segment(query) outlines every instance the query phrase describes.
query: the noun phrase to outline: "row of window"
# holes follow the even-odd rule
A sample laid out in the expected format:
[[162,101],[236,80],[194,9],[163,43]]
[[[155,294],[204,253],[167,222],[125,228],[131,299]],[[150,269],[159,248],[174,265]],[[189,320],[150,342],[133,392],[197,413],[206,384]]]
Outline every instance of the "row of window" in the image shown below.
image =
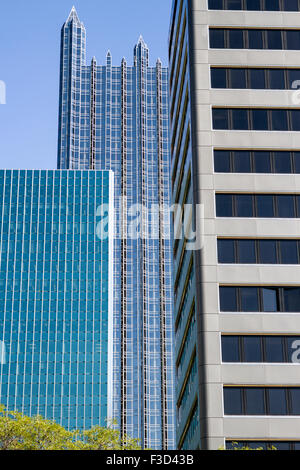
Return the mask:
[[300,312],[300,287],[278,287],[272,286],[268,287],[246,286],[222,286],[219,288],[220,294],[220,312],[292,312],[296,313]]
[[292,387],[224,387],[224,409],[225,415],[263,415],[282,416],[289,415],[300,416],[300,388]]
[[284,151],[263,151],[257,150],[253,151],[243,150],[214,150],[214,168],[215,172],[232,173],[266,173],[289,174],[300,174],[300,152]]
[[300,109],[282,109],[250,108],[213,108],[212,113],[213,125],[213,129],[218,130],[242,130],[265,131],[300,131]]
[[235,264],[300,264],[300,240],[286,240],[264,239],[257,240],[251,239],[218,239],[218,263]]
[[300,76],[300,69],[265,68],[223,68],[215,67],[211,69],[211,84],[212,88],[252,89],[272,89],[276,90],[287,89],[297,89]]
[[232,363],[300,363],[300,336],[222,336],[222,361]]
[[244,448],[247,448],[255,450],[257,449],[268,450],[300,450],[300,441],[239,441],[231,441],[227,440],[226,443],[226,450],[236,450]]
[[262,11],[300,11],[300,7],[299,0],[208,0],[208,8],[214,10],[239,10]]
[[295,30],[289,29],[285,30],[277,29],[260,29],[218,28],[210,28],[210,48],[243,49],[250,49],[289,50],[300,50],[300,30]]
[[216,213],[217,217],[239,217],[250,218],[254,217],[259,218],[300,218],[300,196],[296,195],[282,194],[284,195],[260,194],[216,194]]

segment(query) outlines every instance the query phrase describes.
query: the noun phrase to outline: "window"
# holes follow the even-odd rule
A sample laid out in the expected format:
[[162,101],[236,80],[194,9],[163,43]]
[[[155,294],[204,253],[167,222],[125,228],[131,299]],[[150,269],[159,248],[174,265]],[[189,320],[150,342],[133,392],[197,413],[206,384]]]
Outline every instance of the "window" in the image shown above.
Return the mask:
[[293,358],[293,354],[300,344],[300,336],[284,336],[276,335],[272,336],[268,335],[222,335],[221,341],[222,343],[222,361],[225,363],[229,362],[236,363],[278,363],[283,364],[296,362]]
[[223,312],[236,312],[237,310],[237,303],[236,288],[234,287],[220,287],[220,310]]
[[277,258],[276,241],[274,240],[260,240],[258,243],[259,249],[259,260],[261,264],[276,264],[277,262]]
[[296,387],[224,387],[224,411],[225,415],[265,415],[284,416],[289,415],[300,416],[300,388]]
[[[227,68],[223,67],[211,67],[211,76],[212,88],[224,88],[243,89],[247,88],[252,89],[271,89],[275,90],[290,89],[297,89],[300,85],[300,69],[276,68],[235,68],[231,67]],[[259,48],[257,42],[259,39],[259,32],[253,31],[253,39],[252,39],[249,31],[249,48]],[[251,47],[251,45],[255,46],[257,47]]]
[[[230,88],[237,89],[243,89],[247,88],[246,83],[246,70],[244,69],[236,68],[232,68],[230,71],[230,78],[231,82],[230,84]],[[227,86],[223,87],[226,88],[226,87]]]
[[242,400],[242,390],[239,388],[232,387],[232,388],[228,387],[224,388],[224,404],[225,414],[232,415],[242,415],[243,413]]
[[220,29],[210,29],[210,47],[213,48],[224,48],[225,46],[225,39],[224,30]]
[[[231,171],[230,158],[230,151],[225,151],[219,150],[214,153],[214,163],[215,171],[218,172],[229,172]],[[299,171],[300,169],[300,157],[299,159]]]
[[[283,48],[282,45],[282,32],[279,30],[268,30],[267,33],[267,39],[268,49],[272,49],[276,50],[277,49],[281,50]],[[274,2],[274,0],[273,0],[273,4]]]
[[300,313],[300,287],[284,287],[268,286],[264,287],[248,286],[220,286],[220,312],[270,312],[283,312],[290,313],[288,312]]
[[280,241],[280,250],[281,258],[280,260],[282,264],[299,264],[298,244],[297,241],[291,240],[285,240]]
[[229,40],[228,47],[234,49],[243,49],[244,43],[244,37],[243,30],[239,29],[229,29],[228,32],[229,36]]
[[218,254],[219,262],[222,263],[234,263],[235,255],[235,245],[234,240],[228,240],[224,239],[222,240],[218,240]]
[[270,69],[269,72],[269,81],[270,89],[284,89],[286,88],[285,83],[285,71],[282,69]]
[[281,50],[300,50],[300,30],[268,29],[259,30],[252,28],[247,29],[225,28],[214,28],[213,26],[210,30],[210,46],[211,48],[258,49]]
[[255,387],[251,388],[245,389],[245,402],[246,414],[249,415],[264,415],[265,413],[265,400],[264,389],[260,388],[256,388]]
[[300,173],[300,152],[284,151],[265,151],[255,150],[251,151],[243,150],[214,150],[215,166],[215,172],[253,173],[268,173],[289,174]]
[[299,217],[300,203],[300,197],[296,195],[290,195],[250,194],[220,194],[216,194],[216,217],[248,217],[269,218],[273,217],[280,218],[292,218]]
[[216,129],[229,129],[229,123],[228,114],[228,110],[226,109],[214,109],[213,112],[213,128]]
[[[251,69],[249,70],[250,78],[250,84],[249,88],[256,89],[264,89],[266,88],[265,71],[262,69]],[[250,36],[249,38],[249,43],[250,41]]]
[[212,68],[211,71],[211,78],[212,88],[227,88],[227,82],[226,73],[226,69],[222,68]]
[[255,152],[254,153],[254,172],[257,173],[270,173],[271,171],[271,165],[270,152],[262,151],[257,151]]
[[255,241],[253,240],[239,240],[239,243],[237,244],[238,250],[238,257],[239,263],[246,264],[255,264],[256,262],[256,256]]
[[299,4],[298,0],[208,0],[208,5],[209,9],[214,10],[235,10],[270,11],[299,11]]
[[251,173],[251,155],[249,151],[236,151],[234,155],[234,169],[233,171],[237,173]]
[[254,109],[252,112],[252,129],[255,130],[262,131],[267,130],[269,129],[268,118],[268,111],[264,109]]
[[240,362],[253,363],[257,363],[261,362],[262,352],[261,342],[261,338],[257,336],[245,336],[241,342],[243,356],[241,359],[244,359]]
[[213,129],[246,130],[264,131],[268,130],[273,131],[300,131],[300,110],[272,109],[227,108],[213,108],[212,112],[213,118]]
[[263,49],[263,31],[261,30],[257,30],[253,29],[248,31],[248,45],[249,49]]

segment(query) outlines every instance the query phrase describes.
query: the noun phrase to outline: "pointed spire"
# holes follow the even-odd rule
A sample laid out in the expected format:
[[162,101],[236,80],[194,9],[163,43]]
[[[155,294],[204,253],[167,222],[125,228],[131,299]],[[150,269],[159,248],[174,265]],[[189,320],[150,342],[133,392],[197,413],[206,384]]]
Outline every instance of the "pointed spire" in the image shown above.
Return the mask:
[[112,58],[110,50],[109,49],[106,56],[106,60],[107,66],[111,66],[112,64]]
[[80,23],[80,22],[77,12],[75,8],[75,6],[73,6],[70,13],[68,18],[66,22],[67,23],[71,22],[72,21],[76,21],[74,22]]
[[138,41],[137,45],[141,44],[142,46],[147,48],[147,45],[146,45],[142,35],[140,35]]

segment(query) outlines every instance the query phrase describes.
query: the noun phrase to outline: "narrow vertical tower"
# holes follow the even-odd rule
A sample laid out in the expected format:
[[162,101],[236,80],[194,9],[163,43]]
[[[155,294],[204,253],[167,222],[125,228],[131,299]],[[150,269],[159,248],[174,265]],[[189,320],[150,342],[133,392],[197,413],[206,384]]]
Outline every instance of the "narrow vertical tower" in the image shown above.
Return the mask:
[[[85,168],[114,170],[115,216],[114,263],[114,300],[113,417],[118,422],[122,435],[127,434],[140,439],[143,447],[155,449],[171,449],[175,447],[173,351],[173,318],[170,220],[162,212],[153,217],[153,210],[158,207],[170,205],[170,176],[168,103],[168,70],[158,61],[155,67],[149,67],[149,50],[141,36],[134,49],[134,62],[131,68],[123,58],[121,66],[113,67],[111,53],[107,52],[106,65],[98,66],[94,57],[90,67],[72,55],[80,49],[78,43],[69,50],[66,59],[62,53],[62,78],[66,74],[64,63],[77,64],[67,77],[74,73],[77,78],[70,93],[75,102],[69,101],[67,92],[61,91],[60,126],[60,142],[68,142],[63,153],[59,148],[59,168]],[[74,10],[63,29],[62,41],[72,41],[71,29],[85,31]],[[140,216],[137,233],[132,233],[136,217]]]
[[80,108],[82,68],[85,64],[86,44],[86,34],[84,26],[80,21],[74,7],[73,7],[67,20],[62,28],[61,35],[61,54],[60,77],[59,119],[58,158],[58,169],[72,168],[76,169],[80,168],[79,147],[80,123],[79,116]]

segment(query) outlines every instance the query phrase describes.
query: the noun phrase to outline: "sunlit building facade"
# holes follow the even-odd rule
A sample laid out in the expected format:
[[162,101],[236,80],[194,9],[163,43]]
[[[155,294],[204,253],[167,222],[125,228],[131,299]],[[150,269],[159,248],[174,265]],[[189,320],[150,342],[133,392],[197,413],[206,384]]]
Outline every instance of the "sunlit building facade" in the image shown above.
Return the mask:
[[[112,57],[108,51],[106,66],[98,66],[95,57],[89,66],[85,63],[85,29],[74,8],[62,29],[58,164],[59,169],[92,169],[113,170],[115,177],[114,299],[114,325],[113,418],[117,420],[122,432],[141,439],[142,446],[155,449],[175,447],[174,415],[173,312],[171,238],[169,217],[151,215],[152,207],[170,205],[169,160],[168,73],[159,60],[154,68],[149,66],[149,51],[141,36],[134,50],[134,65],[129,67],[124,58],[118,67],[112,65]],[[143,205],[137,237],[129,234],[136,212],[137,205]]]
[[[11,411],[16,410],[30,416],[39,414],[62,425],[68,429],[88,429],[95,425],[105,426],[111,415],[113,358],[112,353],[113,305],[113,239],[108,235],[113,226],[113,173],[108,171],[10,170],[0,170],[0,177],[0,313],[0,333],[1,343],[0,366],[0,402]],[[106,236],[100,236],[102,219],[100,207],[106,208],[107,225]]]

